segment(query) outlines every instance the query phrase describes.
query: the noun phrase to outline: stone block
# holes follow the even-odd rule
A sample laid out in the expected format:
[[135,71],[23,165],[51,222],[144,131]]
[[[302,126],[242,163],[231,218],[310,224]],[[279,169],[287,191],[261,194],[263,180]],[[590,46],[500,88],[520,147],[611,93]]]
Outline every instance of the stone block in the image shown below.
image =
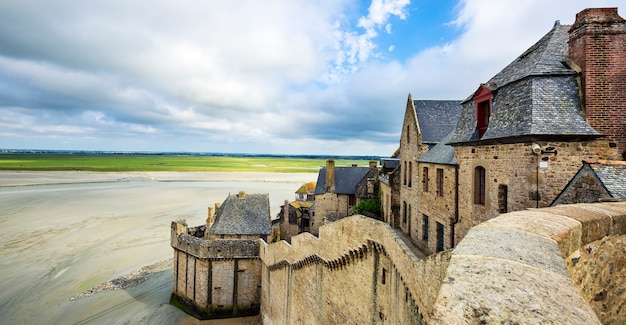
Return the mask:
[[486,225],[482,225],[472,229],[456,248],[452,253],[453,257],[459,255],[470,255],[492,257],[524,264],[546,270],[562,276],[569,278],[569,275],[565,266],[561,252],[556,242],[552,239],[516,229],[493,227]]
[[499,258],[467,255],[453,256],[447,271],[446,276],[432,312],[433,317],[428,324],[523,324],[542,323],[601,324],[591,308],[580,296],[570,279],[543,269]]
[[555,240],[559,246],[563,257],[569,256],[574,251],[580,249],[581,223],[574,219],[567,217],[544,212],[544,210],[526,210],[506,214],[494,219],[487,221],[482,225],[489,225],[495,227],[500,227],[513,229],[517,229]]
[[555,207],[543,209],[544,211],[548,213],[570,217],[581,222],[582,229],[581,238],[581,245],[598,240],[606,236],[611,234],[611,225],[612,221],[605,211],[592,208],[593,204],[576,204],[574,205],[560,205]]

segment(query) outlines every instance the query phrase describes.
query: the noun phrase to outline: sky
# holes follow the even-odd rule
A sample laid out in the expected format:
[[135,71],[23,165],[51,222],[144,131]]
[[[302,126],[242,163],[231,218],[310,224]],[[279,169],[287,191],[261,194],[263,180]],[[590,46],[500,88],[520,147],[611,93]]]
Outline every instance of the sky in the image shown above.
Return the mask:
[[0,149],[12,149],[200,152],[329,155],[366,155],[389,156],[397,149],[408,93],[415,99],[464,99],[548,32],[558,19],[563,24],[572,24],[576,13],[588,7],[619,7],[620,16],[625,17],[622,0],[459,0],[380,0],[364,1],[342,0],[238,0],[234,1],[190,0],[169,1],[95,0],[1,0],[0,5]]

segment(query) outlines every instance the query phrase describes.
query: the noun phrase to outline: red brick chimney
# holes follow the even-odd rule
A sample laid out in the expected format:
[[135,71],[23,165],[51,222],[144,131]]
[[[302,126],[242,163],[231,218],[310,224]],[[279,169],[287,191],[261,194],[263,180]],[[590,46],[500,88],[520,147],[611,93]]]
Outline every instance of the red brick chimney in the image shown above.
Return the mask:
[[588,123],[596,130],[601,133],[607,135],[608,139],[616,145],[620,154],[626,150],[626,20],[619,16],[617,8],[590,8],[577,13],[575,22],[569,30],[569,57],[580,69],[584,112]]

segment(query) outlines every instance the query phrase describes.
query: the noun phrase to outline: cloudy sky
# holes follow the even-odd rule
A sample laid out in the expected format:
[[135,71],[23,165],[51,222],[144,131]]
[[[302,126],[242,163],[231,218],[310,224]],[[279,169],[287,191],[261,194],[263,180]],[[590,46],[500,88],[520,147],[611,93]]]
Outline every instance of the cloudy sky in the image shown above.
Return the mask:
[[571,25],[577,12],[587,7],[620,7],[620,16],[626,17],[622,0],[593,1],[585,0],[376,0],[370,1],[334,0],[323,1],[271,0],[230,1],[184,0],[175,1],[77,0],[1,0],[0,5],[0,149],[55,149],[132,151],[169,151],[352,155],[390,155],[397,148],[407,95],[411,93],[415,99],[464,99],[552,28],[555,20]]

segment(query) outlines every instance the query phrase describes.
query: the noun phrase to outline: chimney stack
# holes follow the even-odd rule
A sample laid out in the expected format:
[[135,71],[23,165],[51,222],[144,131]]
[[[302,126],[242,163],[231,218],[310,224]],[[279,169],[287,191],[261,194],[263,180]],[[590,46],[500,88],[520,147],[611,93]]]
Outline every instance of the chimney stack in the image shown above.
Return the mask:
[[239,199],[244,199],[246,195],[245,191],[239,191],[238,196]]
[[582,98],[585,117],[588,123],[597,131],[605,135],[617,148],[619,153],[626,151],[626,24],[626,20],[619,16],[617,8],[590,8],[577,13],[575,22],[569,30],[569,57],[575,69],[580,68]]
[[206,228],[207,230],[210,229],[210,228],[214,222],[215,209],[213,207],[209,206],[208,209],[208,215],[206,221]]
[[373,169],[377,168],[377,161],[375,160],[370,160],[369,162],[369,166],[372,170]]
[[326,162],[326,173],[325,178],[326,182],[325,187],[325,192],[328,193],[334,193],[335,191],[335,163],[333,158],[328,158]]

